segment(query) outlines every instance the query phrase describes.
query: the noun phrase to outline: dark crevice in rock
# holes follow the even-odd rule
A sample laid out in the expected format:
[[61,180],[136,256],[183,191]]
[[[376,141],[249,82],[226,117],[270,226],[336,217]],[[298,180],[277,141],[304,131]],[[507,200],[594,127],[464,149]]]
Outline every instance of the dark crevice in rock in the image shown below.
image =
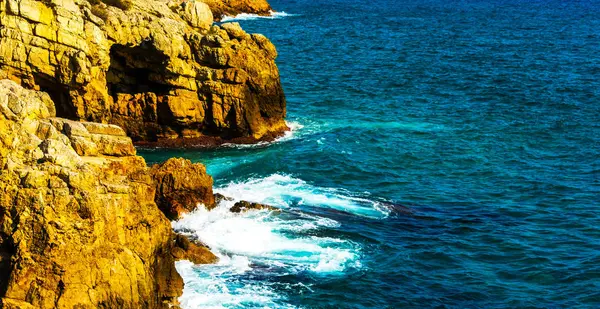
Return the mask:
[[0,295],[5,295],[8,285],[10,277],[12,265],[11,260],[16,251],[16,249],[13,243],[11,238],[7,235],[0,233]]
[[153,93],[160,95],[168,94],[172,87],[153,80],[153,75],[160,76],[164,76],[166,72],[164,70],[168,58],[148,42],[144,42],[138,46],[133,47],[129,47],[117,44],[112,46],[110,52],[111,61],[107,76],[107,85],[110,94],[114,97],[120,93],[126,94]]
[[154,140],[159,129],[158,125],[168,120],[160,119],[159,115],[163,115],[165,107],[163,103],[166,96],[177,88],[160,82],[165,80],[168,57],[158,50],[149,41],[133,47],[116,44],[111,47],[110,54],[110,65],[107,74],[107,84],[108,92],[117,107],[139,106],[140,114],[135,116],[136,121],[131,121],[131,114],[120,115],[118,111],[114,116],[113,123],[122,126],[134,141],[143,140]]
[[71,101],[71,97],[69,89],[55,78],[45,74],[39,73],[33,73],[34,82],[39,87],[41,91],[48,93],[55,104],[56,112],[56,116],[62,118],[75,119],[77,118],[75,109]]

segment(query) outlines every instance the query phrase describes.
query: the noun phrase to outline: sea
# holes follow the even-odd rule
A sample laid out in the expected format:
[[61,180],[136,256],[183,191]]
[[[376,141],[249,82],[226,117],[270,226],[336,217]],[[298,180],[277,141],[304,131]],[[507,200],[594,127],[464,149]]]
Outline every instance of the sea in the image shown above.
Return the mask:
[[600,1],[543,0],[269,0],[276,13],[266,18],[245,14],[225,18],[224,22],[239,22],[246,31],[265,34],[279,50],[277,62],[288,104],[288,124],[292,130],[274,143],[245,146],[228,145],[212,150],[138,149],[150,165],[177,156],[205,164],[215,180],[215,191],[234,199],[263,203],[282,208],[282,212],[262,211],[234,214],[227,210],[236,201],[225,201],[210,213],[202,207],[172,224],[174,229],[204,242],[221,260],[215,265],[197,265],[182,260],[176,265],[186,284],[180,301],[184,309],[207,308],[600,308]]

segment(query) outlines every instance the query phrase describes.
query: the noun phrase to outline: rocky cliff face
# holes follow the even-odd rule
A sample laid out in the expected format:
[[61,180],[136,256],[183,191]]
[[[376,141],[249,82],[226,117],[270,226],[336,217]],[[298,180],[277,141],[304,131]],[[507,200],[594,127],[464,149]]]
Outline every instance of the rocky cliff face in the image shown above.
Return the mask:
[[[170,141],[183,138],[195,138],[199,140],[245,138],[249,141],[272,138],[287,129],[284,120],[286,105],[275,61],[277,53],[271,42],[262,35],[245,33],[236,23],[213,25],[213,15],[208,5],[200,1],[170,2],[154,0],[91,0],[0,0],[0,78],[8,78],[28,88],[48,92],[55,103],[57,116],[70,119],[111,123],[121,126],[134,141]],[[230,12],[228,8],[264,12],[268,8],[260,1],[207,1],[217,13]]]
[[[155,203],[155,188],[161,185],[154,182],[143,158],[136,156],[131,141],[120,127],[95,123],[77,122],[55,117],[55,106],[47,94],[24,89],[12,81],[4,80],[0,82],[0,185],[0,308],[166,308],[177,304],[177,297],[181,295],[183,283],[174,266],[174,259],[184,258],[199,262],[215,262],[215,257],[208,250],[173,234],[168,220]],[[171,187],[170,193],[177,193],[177,188]],[[163,174],[168,174],[163,164]]]
[[224,16],[228,15],[233,16],[237,15],[241,13],[251,13],[261,15],[268,15],[272,13],[272,9],[269,3],[265,0],[202,0],[209,5],[211,9],[216,20],[220,20]]

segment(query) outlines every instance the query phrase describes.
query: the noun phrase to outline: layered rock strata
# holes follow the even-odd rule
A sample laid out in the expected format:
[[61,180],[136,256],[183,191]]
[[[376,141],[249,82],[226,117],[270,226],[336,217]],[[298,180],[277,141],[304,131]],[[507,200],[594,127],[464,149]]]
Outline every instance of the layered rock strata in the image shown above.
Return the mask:
[[[179,146],[218,143],[237,138],[249,142],[274,138],[287,129],[284,121],[286,105],[275,60],[277,53],[270,41],[262,35],[245,33],[236,23],[213,25],[213,14],[208,5],[200,1],[80,0],[0,0],[0,78],[8,78],[28,88],[48,92],[55,103],[57,116],[69,119],[110,123],[123,127],[132,140]],[[260,1],[206,1],[220,15],[219,7],[237,7],[241,10],[255,10],[264,12],[268,7]]]
[[0,84],[0,185],[0,308],[173,308],[182,292],[183,283],[174,266],[175,259],[190,259],[196,262],[213,262],[217,259],[206,248],[188,241],[172,233],[170,223],[155,203],[156,184],[143,158],[135,155],[135,149],[123,130],[117,126],[84,122],[77,122],[55,117],[55,107],[48,94],[24,89],[12,81],[2,80]]

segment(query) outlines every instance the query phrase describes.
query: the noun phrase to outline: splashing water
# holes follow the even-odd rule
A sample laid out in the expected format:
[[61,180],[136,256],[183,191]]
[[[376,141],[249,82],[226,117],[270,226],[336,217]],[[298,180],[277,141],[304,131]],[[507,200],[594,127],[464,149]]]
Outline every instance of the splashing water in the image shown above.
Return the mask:
[[311,185],[302,180],[286,175],[274,174],[264,178],[253,179],[243,182],[231,183],[227,186],[222,188],[217,188],[215,191],[226,196],[237,196],[244,200],[272,205],[283,208],[293,205],[308,207],[312,206],[329,208],[361,216],[375,218],[385,218],[390,214],[390,210],[383,203],[371,200],[363,196],[342,189],[328,188],[323,188]]
[[226,15],[222,17],[221,22],[226,23],[224,22],[240,21],[244,21],[260,19],[278,19],[291,16],[297,16],[297,15],[284,12],[285,11],[277,12],[272,11],[271,10],[270,15],[265,16],[254,14],[245,13],[241,13],[235,16],[230,16]]
[[[360,268],[361,246],[351,241],[329,237],[319,237],[310,234],[318,230],[336,228],[341,225],[334,220],[298,212],[275,213],[270,211],[252,211],[244,213],[233,213],[228,210],[243,196],[234,193],[238,190],[225,187],[219,192],[226,192],[235,199],[221,201],[218,207],[208,212],[203,206],[173,223],[174,230],[197,239],[207,245],[220,259],[219,263],[212,265],[195,266],[187,261],[177,262],[177,268],[185,281],[185,292],[180,300],[184,308],[226,308],[245,307],[294,308],[285,303],[285,296],[280,292],[290,288],[288,283],[271,283],[260,280],[266,276],[278,277],[303,273],[309,273],[315,276],[324,276]],[[311,289],[301,283],[295,283],[295,291],[299,288]]]

